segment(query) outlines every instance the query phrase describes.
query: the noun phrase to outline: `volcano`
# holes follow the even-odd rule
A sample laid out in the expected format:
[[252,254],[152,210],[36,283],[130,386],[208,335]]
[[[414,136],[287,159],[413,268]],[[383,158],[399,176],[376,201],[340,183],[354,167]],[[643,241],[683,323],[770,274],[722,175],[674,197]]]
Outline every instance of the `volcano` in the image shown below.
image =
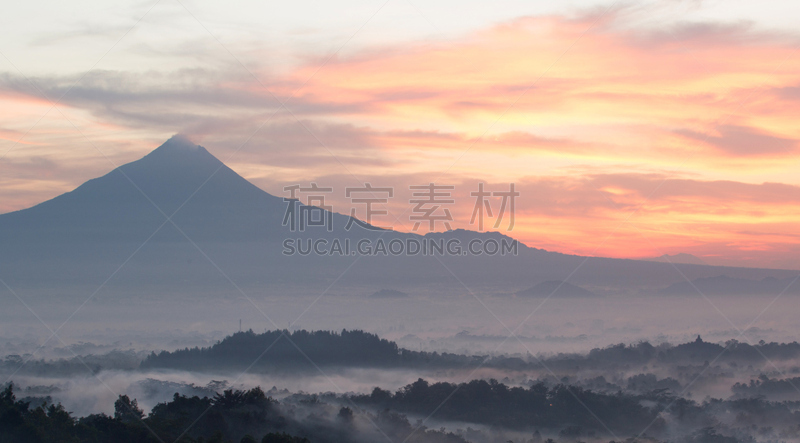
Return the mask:
[[[0,235],[6,244],[36,242],[75,243],[144,241],[160,227],[156,241],[184,238],[174,226],[179,226],[191,239],[220,241],[251,240],[261,239],[268,235],[268,226],[280,226],[280,214],[286,206],[282,199],[264,192],[237,174],[202,147],[192,143],[184,136],[177,135],[141,159],[119,167],[104,176],[90,180],[72,191],[30,208],[0,216]],[[167,221],[170,216],[175,225]]]
[[576,256],[520,246],[516,254],[503,256],[352,255],[324,256],[295,254],[287,256],[282,245],[287,238],[310,238],[367,240],[454,239],[465,245],[472,239],[510,239],[502,234],[460,230],[424,235],[346,226],[354,220],[343,214],[323,212],[332,219],[332,229],[301,233],[291,231],[283,224],[288,202],[257,187],[233,171],[204,148],[178,134],[141,159],[119,167],[64,194],[30,208],[0,215],[0,277],[17,287],[29,287],[40,293],[52,293],[80,286],[82,291],[102,283],[112,290],[140,291],[146,287],[148,292],[211,290],[213,281],[229,287],[232,281],[260,291],[278,285],[285,287],[349,285],[362,294],[364,284],[376,290],[390,285],[410,293],[418,286],[464,291],[466,287],[487,292],[508,293],[545,281],[568,281],[596,293],[626,293],[655,290],[684,280],[683,275],[693,279],[727,275],[752,279],[794,277],[796,271],[717,267]]

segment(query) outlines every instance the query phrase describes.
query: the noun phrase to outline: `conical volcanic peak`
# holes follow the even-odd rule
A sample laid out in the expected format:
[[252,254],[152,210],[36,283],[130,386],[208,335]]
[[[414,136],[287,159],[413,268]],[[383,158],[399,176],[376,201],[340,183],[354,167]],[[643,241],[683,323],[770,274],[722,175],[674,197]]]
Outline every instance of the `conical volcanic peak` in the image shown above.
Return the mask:
[[165,212],[170,213],[175,210],[191,197],[198,204],[211,208],[230,205],[233,200],[251,201],[255,198],[259,198],[265,193],[234,172],[203,147],[195,144],[184,135],[176,135],[141,159],[120,167],[109,175],[118,187],[132,187],[132,183]]
[[252,235],[256,227],[266,226],[267,214],[279,219],[284,206],[279,199],[264,192],[234,172],[204,148],[193,143],[186,136],[176,135],[141,159],[121,166],[101,177],[88,181],[74,190],[31,208],[0,216],[0,231],[22,238],[21,231],[29,231],[35,236],[48,235],[54,238],[81,241],[97,240],[143,239],[165,220],[165,216],[173,215],[199,238],[225,238]]
[[187,151],[191,152],[203,149],[205,149],[196,144],[185,135],[181,134],[175,134],[158,148],[154,151],[162,150],[177,151]]
[[[203,147],[193,143],[188,137],[178,134],[172,137],[160,146],[138,161],[131,164],[143,164],[151,167],[166,169],[168,173],[170,168],[185,169],[210,168],[208,167],[217,168],[223,164]],[[124,168],[129,167],[130,164],[122,167]]]

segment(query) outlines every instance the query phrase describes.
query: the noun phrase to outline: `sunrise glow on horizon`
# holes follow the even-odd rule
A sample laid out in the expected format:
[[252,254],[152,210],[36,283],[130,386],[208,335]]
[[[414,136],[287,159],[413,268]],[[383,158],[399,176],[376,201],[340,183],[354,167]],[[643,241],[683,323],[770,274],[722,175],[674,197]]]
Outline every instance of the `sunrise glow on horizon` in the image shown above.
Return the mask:
[[[423,7],[398,10],[362,3],[334,37],[316,29],[260,27],[232,29],[201,3],[158,5],[108,12],[97,6],[87,22],[109,20],[97,34],[59,28],[0,49],[0,214],[26,208],[70,190],[125,163],[138,159],[177,133],[185,134],[263,190],[282,197],[284,185],[314,182],[335,188],[331,203],[337,212],[350,212],[344,188],[369,183],[398,190],[387,206],[390,215],[375,222],[409,232],[409,186],[432,182],[454,185],[453,228],[478,229],[469,223],[478,182],[493,190],[505,190],[513,182],[519,191],[514,231],[506,232],[529,246],[573,254],[631,259],[689,252],[711,264],[800,269],[800,173],[800,125],[800,36],[767,19],[729,16],[723,8],[692,2],[659,2],[624,6],[587,3],[561,9],[530,11],[509,7],[507,15],[472,18],[467,29],[453,25]],[[412,17],[416,31],[405,37],[381,21],[381,15]],[[294,39],[293,50],[276,51],[268,39]],[[62,52],[84,46],[86,60],[64,60]],[[152,34],[171,37],[163,47],[153,42]],[[165,18],[180,15],[180,26],[167,26]]]

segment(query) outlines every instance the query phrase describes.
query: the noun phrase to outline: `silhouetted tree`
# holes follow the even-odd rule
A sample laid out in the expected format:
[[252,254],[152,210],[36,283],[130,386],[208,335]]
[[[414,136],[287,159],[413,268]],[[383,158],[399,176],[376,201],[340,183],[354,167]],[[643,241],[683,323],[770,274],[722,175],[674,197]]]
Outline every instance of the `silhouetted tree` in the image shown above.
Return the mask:
[[136,399],[132,400],[126,395],[120,395],[118,399],[115,402],[114,406],[115,410],[114,414],[114,418],[123,422],[124,423],[135,423],[141,421],[144,417],[144,412],[138,407],[138,403]]

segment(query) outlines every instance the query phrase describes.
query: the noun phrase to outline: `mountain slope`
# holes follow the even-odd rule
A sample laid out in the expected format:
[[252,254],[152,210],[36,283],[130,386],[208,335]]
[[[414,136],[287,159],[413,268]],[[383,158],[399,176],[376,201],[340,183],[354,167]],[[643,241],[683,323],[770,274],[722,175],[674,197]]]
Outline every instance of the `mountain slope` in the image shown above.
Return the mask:
[[707,265],[707,263],[698,257],[691,254],[683,253],[680,253],[672,255],[666,254],[656,257],[641,259],[644,261],[650,261],[668,263],[697,264],[695,265]]

